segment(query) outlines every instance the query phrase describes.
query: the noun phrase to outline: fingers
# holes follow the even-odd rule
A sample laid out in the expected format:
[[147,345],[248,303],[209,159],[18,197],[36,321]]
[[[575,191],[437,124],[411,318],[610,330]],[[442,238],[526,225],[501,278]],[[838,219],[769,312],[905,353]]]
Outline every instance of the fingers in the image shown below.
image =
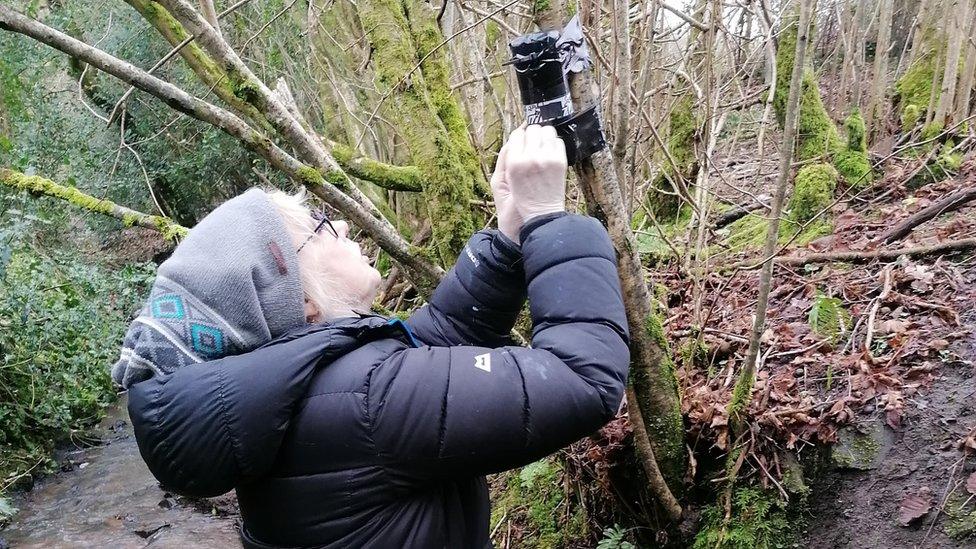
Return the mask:
[[493,174],[490,180],[490,186],[494,194],[495,193],[507,191],[508,187],[506,179],[506,170],[508,162],[509,150],[509,144],[506,143],[499,152]]
[[533,124],[528,126],[525,131],[525,146],[524,150],[528,152],[533,152],[542,148],[545,142],[546,131],[542,126]]
[[517,128],[510,134],[509,139],[505,146],[510,151],[514,151],[515,154],[520,154],[525,148],[526,136],[527,128],[521,127]]

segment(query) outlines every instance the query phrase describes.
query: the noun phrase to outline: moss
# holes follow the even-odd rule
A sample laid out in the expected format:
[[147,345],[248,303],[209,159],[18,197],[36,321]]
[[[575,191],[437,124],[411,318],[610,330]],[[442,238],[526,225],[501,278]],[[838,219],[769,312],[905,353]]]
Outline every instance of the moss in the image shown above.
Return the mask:
[[576,0],[569,0],[566,4],[566,13],[568,18],[571,18],[577,14],[578,10],[578,6]]
[[[35,176],[29,176],[19,172],[7,169],[0,169],[0,183],[22,190],[37,194],[41,194],[66,201],[76,206],[92,212],[115,217],[118,207],[114,202],[104,199],[98,199],[87,194],[74,187],[61,185],[43,177]],[[177,238],[186,236],[188,230],[168,218],[157,216],[145,216],[151,220],[166,239],[173,240]],[[126,228],[139,223],[139,215],[129,213],[122,216],[121,221]]]
[[583,505],[571,500],[573,494],[565,488],[565,473],[558,459],[550,457],[527,465],[519,470],[506,473],[501,478],[500,489],[492,493],[492,513],[490,524],[495,525],[505,518],[522,527],[516,529],[516,545],[523,547],[541,547],[552,548],[573,546],[590,537],[586,513]]
[[545,12],[549,8],[551,4],[550,0],[533,0],[534,13],[540,13]]
[[661,353],[656,365],[639,365],[631,369],[631,382],[640,398],[639,403],[652,448],[662,474],[672,491],[679,492],[683,483],[686,464],[684,445],[684,426],[680,408],[662,409],[654,403],[668,401],[663,395],[673,395],[675,399],[679,399],[679,393],[674,364],[659,312],[652,312],[645,320],[645,334],[657,345]]
[[485,32],[486,44],[490,47],[496,43],[501,36],[501,31],[500,27],[496,21],[492,20],[488,20],[485,27]]
[[313,186],[325,184],[325,180],[322,174],[317,169],[303,164],[297,171],[297,178],[304,184]]
[[797,130],[798,140],[796,154],[798,160],[808,160],[818,158],[828,158],[840,149],[841,144],[836,127],[824,107],[817,82],[812,70],[808,68],[804,73],[803,84]]
[[834,160],[834,164],[839,174],[847,184],[856,189],[860,189],[866,187],[873,179],[870,162],[866,153],[848,150],[842,150],[835,155]]
[[[901,110],[901,116],[902,130],[906,132],[912,130],[920,120],[924,119],[928,111],[929,102],[932,95],[932,86],[935,79],[940,77],[941,69],[938,65],[938,51],[930,51],[917,56],[915,60],[898,80],[895,85],[895,99]],[[937,103],[940,94],[940,90],[935,90],[935,98]]]
[[947,517],[945,521],[944,531],[951,538],[955,540],[961,540],[976,537],[976,507],[965,505],[969,499],[958,494],[954,494],[949,497],[945,510]]
[[116,207],[112,201],[95,198],[82,192],[76,188],[60,185],[48,179],[37,176],[29,176],[22,173],[6,169],[0,169],[0,181],[9,186],[34,193],[41,194],[61,199],[89,211],[106,215],[112,215]]
[[157,228],[163,237],[166,239],[174,242],[186,237],[189,233],[188,229],[177,224],[167,218],[157,216],[153,216],[153,220]]
[[420,170],[412,166],[401,167],[379,162],[370,158],[356,155],[351,147],[333,142],[331,151],[335,159],[350,175],[376,184],[386,189],[408,191],[418,191],[422,190]]
[[767,549],[792,547],[796,541],[796,535],[800,530],[798,513],[791,511],[775,492],[763,490],[753,486],[736,488],[732,495],[732,511],[729,521],[725,522],[725,512],[721,505],[713,504],[706,507],[702,515],[703,526],[696,536],[692,548],[697,549]]
[[867,145],[866,128],[865,123],[859,109],[855,107],[851,114],[845,120],[845,127],[847,131],[848,140],[847,149],[852,151],[863,152],[867,152]]
[[879,453],[881,446],[877,439],[870,433],[862,433],[849,428],[843,428],[838,433],[838,443],[830,448],[830,461],[835,468],[846,469],[869,470],[874,468],[874,463]]
[[467,134],[467,128],[456,99],[451,94],[446,59],[442,48],[425,59],[420,70],[411,72],[417,61],[439,44],[442,38],[431,10],[426,6],[410,0],[402,4],[395,0],[367,0],[360,5],[360,14],[374,52],[375,72],[380,90],[391,93],[387,102],[387,113],[394,121],[410,152],[411,161],[422,173],[423,196],[432,226],[434,247],[441,265],[451,264],[477,225],[470,204],[475,186],[484,178]]
[[[767,218],[751,213],[729,225],[729,233],[726,239],[727,246],[734,252],[760,249],[764,246],[769,224]],[[778,233],[778,245],[785,245],[791,242],[794,246],[802,247],[823,236],[833,233],[833,223],[829,217],[822,216],[811,223],[801,224],[794,222],[788,217],[781,220]],[[805,225],[801,233],[796,233]]]
[[752,400],[752,391],[754,387],[755,376],[751,375],[746,378],[741,371],[737,380],[727,409],[730,419],[739,419],[741,415],[745,412]]
[[[804,67],[800,99],[800,111],[797,123],[797,142],[796,155],[798,160],[807,160],[817,158],[828,157],[838,151],[841,145],[836,127],[824,108],[815,74],[811,68]],[[784,124],[786,107],[794,62],[797,36],[797,20],[795,16],[784,21],[784,29],[781,34],[777,54],[777,78],[774,96],[774,108],[780,124]],[[811,27],[811,39],[814,34]]]
[[844,308],[840,298],[830,297],[817,293],[808,315],[808,321],[814,333],[826,338],[833,343],[837,342],[841,335],[846,334],[851,327],[851,314]]
[[[691,94],[687,94],[676,102],[669,114],[669,120],[667,144],[669,155],[674,162],[662,157],[662,170],[653,185],[648,204],[658,218],[666,221],[680,214],[679,209],[681,202],[675,193],[675,185],[671,182],[678,178],[688,181],[693,180],[697,169],[696,142],[700,123],[694,114],[694,99]],[[659,190],[664,192],[653,192]]]
[[232,75],[231,83],[234,96],[247,103],[255,105],[261,100],[261,95],[258,83],[240,75]]
[[789,204],[789,220],[800,225],[810,220],[831,204],[838,177],[838,171],[829,164],[824,163],[808,164],[800,169],[795,179],[794,188]]
[[133,226],[137,224],[138,220],[138,216],[133,214],[125,214],[122,219],[122,223],[124,227],[128,228]]
[[683,365],[688,368],[698,365],[702,365],[706,363],[708,358],[708,347],[704,344],[703,340],[698,337],[685,339],[679,350]]

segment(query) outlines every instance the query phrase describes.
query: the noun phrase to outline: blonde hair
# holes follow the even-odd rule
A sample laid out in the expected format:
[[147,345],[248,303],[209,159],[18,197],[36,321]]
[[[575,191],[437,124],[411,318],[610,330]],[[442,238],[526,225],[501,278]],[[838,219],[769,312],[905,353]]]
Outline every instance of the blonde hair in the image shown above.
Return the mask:
[[[332,317],[336,311],[347,310],[355,306],[355,300],[329,276],[327,271],[322,268],[330,258],[324,256],[322,248],[314,245],[314,241],[309,241],[298,255],[300,276],[306,300],[315,306],[319,312],[321,321]],[[266,191],[270,199],[277,209],[292,239],[293,246],[297,249],[312,235],[317,223],[312,217],[310,209],[306,205],[307,195],[303,188],[297,194],[289,194],[279,190]]]

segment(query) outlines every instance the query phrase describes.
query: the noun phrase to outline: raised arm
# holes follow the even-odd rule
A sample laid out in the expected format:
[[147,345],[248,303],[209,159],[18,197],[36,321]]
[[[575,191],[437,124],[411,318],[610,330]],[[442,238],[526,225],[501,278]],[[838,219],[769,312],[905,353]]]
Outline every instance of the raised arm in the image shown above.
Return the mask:
[[367,402],[376,449],[391,467],[424,477],[450,477],[475,475],[498,471],[529,463],[596,430],[615,414],[623,394],[629,363],[628,334],[613,248],[605,229],[594,219],[575,215],[557,214],[540,217],[525,227],[523,251],[533,329],[532,348],[504,347],[493,349],[470,347],[412,349],[399,354],[373,372]]
[[407,322],[416,337],[425,344],[436,346],[472,345],[494,347],[510,344],[509,334],[525,299],[525,286],[521,252],[516,244],[496,230],[485,230],[473,235],[460,254],[456,263],[436,289],[430,301],[410,317]]

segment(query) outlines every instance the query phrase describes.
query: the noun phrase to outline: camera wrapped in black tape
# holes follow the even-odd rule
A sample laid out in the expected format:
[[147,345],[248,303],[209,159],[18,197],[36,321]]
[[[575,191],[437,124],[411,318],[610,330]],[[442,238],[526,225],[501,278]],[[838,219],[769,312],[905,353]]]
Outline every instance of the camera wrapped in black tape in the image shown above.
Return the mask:
[[529,124],[552,125],[565,143],[568,163],[576,164],[607,146],[598,110],[593,106],[578,113],[574,112],[567,79],[570,65],[576,66],[576,72],[586,66],[588,59],[578,18],[574,17],[563,33],[556,31],[545,31],[519,36],[508,44],[513,58],[508,62],[515,68],[526,119]]

